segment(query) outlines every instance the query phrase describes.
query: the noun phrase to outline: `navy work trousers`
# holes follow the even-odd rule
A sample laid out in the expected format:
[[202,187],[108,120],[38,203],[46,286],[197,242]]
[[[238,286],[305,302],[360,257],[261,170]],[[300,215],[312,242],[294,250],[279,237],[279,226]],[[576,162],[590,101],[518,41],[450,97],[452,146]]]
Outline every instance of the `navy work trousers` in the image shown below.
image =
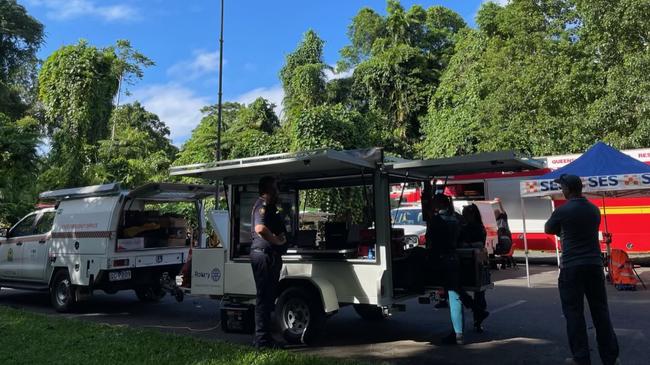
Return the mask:
[[254,345],[264,345],[272,342],[271,329],[271,314],[274,309],[274,305],[277,294],[277,290],[282,264],[282,259],[280,254],[267,250],[268,252],[261,252],[254,249],[250,253],[251,262],[256,288],[255,325],[255,330]]
[[617,338],[610,319],[603,267],[598,265],[582,265],[573,267],[562,268],[559,276],[558,283],[563,313],[566,320],[567,332],[570,346],[574,360],[580,364],[590,364],[590,357],[587,331],[584,313],[584,298],[586,297],[590,310],[593,323],[595,328],[599,354],[604,365],[610,365],[615,363],[619,353]]

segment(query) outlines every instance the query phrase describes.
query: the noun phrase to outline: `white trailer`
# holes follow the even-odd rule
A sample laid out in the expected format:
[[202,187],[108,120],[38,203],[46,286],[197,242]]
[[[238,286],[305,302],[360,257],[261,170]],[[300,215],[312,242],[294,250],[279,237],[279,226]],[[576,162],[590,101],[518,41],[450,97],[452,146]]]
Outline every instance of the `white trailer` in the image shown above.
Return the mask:
[[[449,159],[387,162],[381,149],[346,151],[321,150],[265,156],[172,168],[171,175],[188,176],[222,181],[227,194],[228,210],[210,212],[209,217],[223,245],[218,248],[194,248],[192,254],[192,276],[190,293],[208,295],[222,299],[222,328],[230,331],[237,324],[229,314],[237,313],[236,317],[249,317],[256,293],[249,256],[250,244],[250,217],[253,204],[258,195],[257,182],[261,176],[272,175],[279,179],[282,207],[286,216],[289,241],[282,270],[276,308],[276,317],[286,340],[293,343],[309,341],[322,328],[326,317],[335,313],[343,306],[353,305],[360,317],[371,319],[385,318],[393,310],[402,310],[406,299],[430,293],[437,285],[435,276],[428,272],[414,272],[418,259],[411,252],[404,252],[403,232],[391,228],[389,190],[390,184],[408,181],[421,181],[460,172],[477,172],[509,169],[514,170],[538,168],[538,164],[510,153],[496,153]],[[324,242],[315,242],[316,233],[298,231],[300,215],[312,190],[331,195],[344,194],[346,188],[364,202],[364,220],[347,219],[345,224],[333,223],[322,232]],[[472,288],[490,286],[489,275],[483,267],[474,267]]]
[[157,301],[168,291],[182,299],[182,291],[176,289],[174,280],[187,258],[189,247],[187,239],[185,220],[166,214],[161,214],[156,207],[162,204],[186,203],[193,206],[199,226],[196,231],[199,236],[204,229],[200,225],[203,210],[202,199],[215,194],[217,189],[212,186],[160,183],[152,183],[130,191],[121,189],[119,184],[109,184],[45,192],[40,195],[41,199],[54,201],[56,206],[30,213],[0,237],[0,287],[45,291],[50,291],[52,304],[57,311],[67,312],[79,301],[91,295],[94,290],[102,290],[110,294],[123,290],[134,290],[141,301]]

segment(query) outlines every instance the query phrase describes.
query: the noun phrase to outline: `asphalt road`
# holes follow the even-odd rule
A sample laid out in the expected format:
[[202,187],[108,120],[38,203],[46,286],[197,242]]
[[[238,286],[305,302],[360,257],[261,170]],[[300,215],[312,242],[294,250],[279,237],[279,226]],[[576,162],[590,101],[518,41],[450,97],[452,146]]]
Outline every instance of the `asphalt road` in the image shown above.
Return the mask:
[[[367,322],[360,319],[351,308],[347,307],[328,320],[323,337],[313,347],[296,347],[291,350],[331,357],[354,358],[382,364],[561,364],[569,354],[556,284],[558,271],[552,266],[532,266],[532,288],[527,288],[524,268],[492,272],[496,289],[488,291],[487,298],[491,315],[485,322],[486,333],[477,334],[468,329],[465,346],[441,347],[430,343],[450,331],[449,310],[436,310],[430,305],[419,305],[415,299],[406,302],[407,311],[380,322]],[[73,314],[59,315],[49,307],[49,299],[46,294],[3,289],[0,295],[0,304],[55,316],[62,316],[115,325],[150,328],[209,339],[216,339],[245,344],[250,343],[251,337],[247,335],[225,334],[219,328],[218,301],[202,298],[187,297],[185,302],[179,304],[169,297],[156,304],[139,303],[133,293],[127,292],[114,295],[98,294],[84,304]],[[609,286],[610,309],[621,348],[622,364],[647,364],[650,341],[650,291],[619,292]],[[599,364],[595,341],[595,332],[587,315],[594,364]],[[650,269],[640,269],[641,277],[650,285]]]

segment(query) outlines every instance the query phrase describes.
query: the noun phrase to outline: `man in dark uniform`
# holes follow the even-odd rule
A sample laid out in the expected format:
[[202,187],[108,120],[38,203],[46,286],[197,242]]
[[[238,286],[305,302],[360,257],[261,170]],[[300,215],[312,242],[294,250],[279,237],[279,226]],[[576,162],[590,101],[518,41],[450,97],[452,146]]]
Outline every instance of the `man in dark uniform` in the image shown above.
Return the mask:
[[275,178],[266,175],[259,180],[259,197],[252,208],[251,217],[251,226],[252,244],[250,256],[256,287],[255,329],[254,346],[258,348],[274,348],[279,347],[271,335],[271,313],[273,309],[276,296],[276,291],[282,266],[281,250],[286,243],[284,223],[276,207],[279,192]]
[[567,364],[591,364],[587,330],[584,314],[584,297],[589,305],[596,334],[600,357],[604,365],[618,364],[619,349],[617,339],[610,318],[598,234],[600,223],[600,210],[582,195],[583,183],[578,176],[564,174],[554,181],[560,185],[567,202],[555,210],[545,225],[545,233],[561,236],[562,248],[561,268],[558,282],[559,290],[571,351],[573,356],[566,361]]

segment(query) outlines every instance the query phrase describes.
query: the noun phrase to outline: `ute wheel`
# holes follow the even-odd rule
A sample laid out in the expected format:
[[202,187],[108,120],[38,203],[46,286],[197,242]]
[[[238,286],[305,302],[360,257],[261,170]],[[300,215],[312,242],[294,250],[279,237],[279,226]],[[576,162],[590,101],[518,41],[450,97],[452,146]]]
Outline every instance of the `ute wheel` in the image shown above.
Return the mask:
[[276,306],[275,314],[284,338],[287,342],[292,344],[309,343],[315,339],[324,325],[325,315],[323,307],[320,298],[304,288],[294,287],[290,287],[283,292],[279,297]]
[[136,295],[141,302],[149,303],[153,303],[158,302],[166,295],[166,292],[159,287],[142,287],[135,290]]
[[50,287],[50,296],[52,305],[57,312],[61,312],[63,313],[71,311],[76,304],[75,289],[71,283],[69,275],[66,270],[60,270],[55,274]]
[[353,307],[356,312],[362,319],[372,321],[379,321],[387,318],[386,317],[383,312],[382,308],[374,305],[364,304],[354,304]]

